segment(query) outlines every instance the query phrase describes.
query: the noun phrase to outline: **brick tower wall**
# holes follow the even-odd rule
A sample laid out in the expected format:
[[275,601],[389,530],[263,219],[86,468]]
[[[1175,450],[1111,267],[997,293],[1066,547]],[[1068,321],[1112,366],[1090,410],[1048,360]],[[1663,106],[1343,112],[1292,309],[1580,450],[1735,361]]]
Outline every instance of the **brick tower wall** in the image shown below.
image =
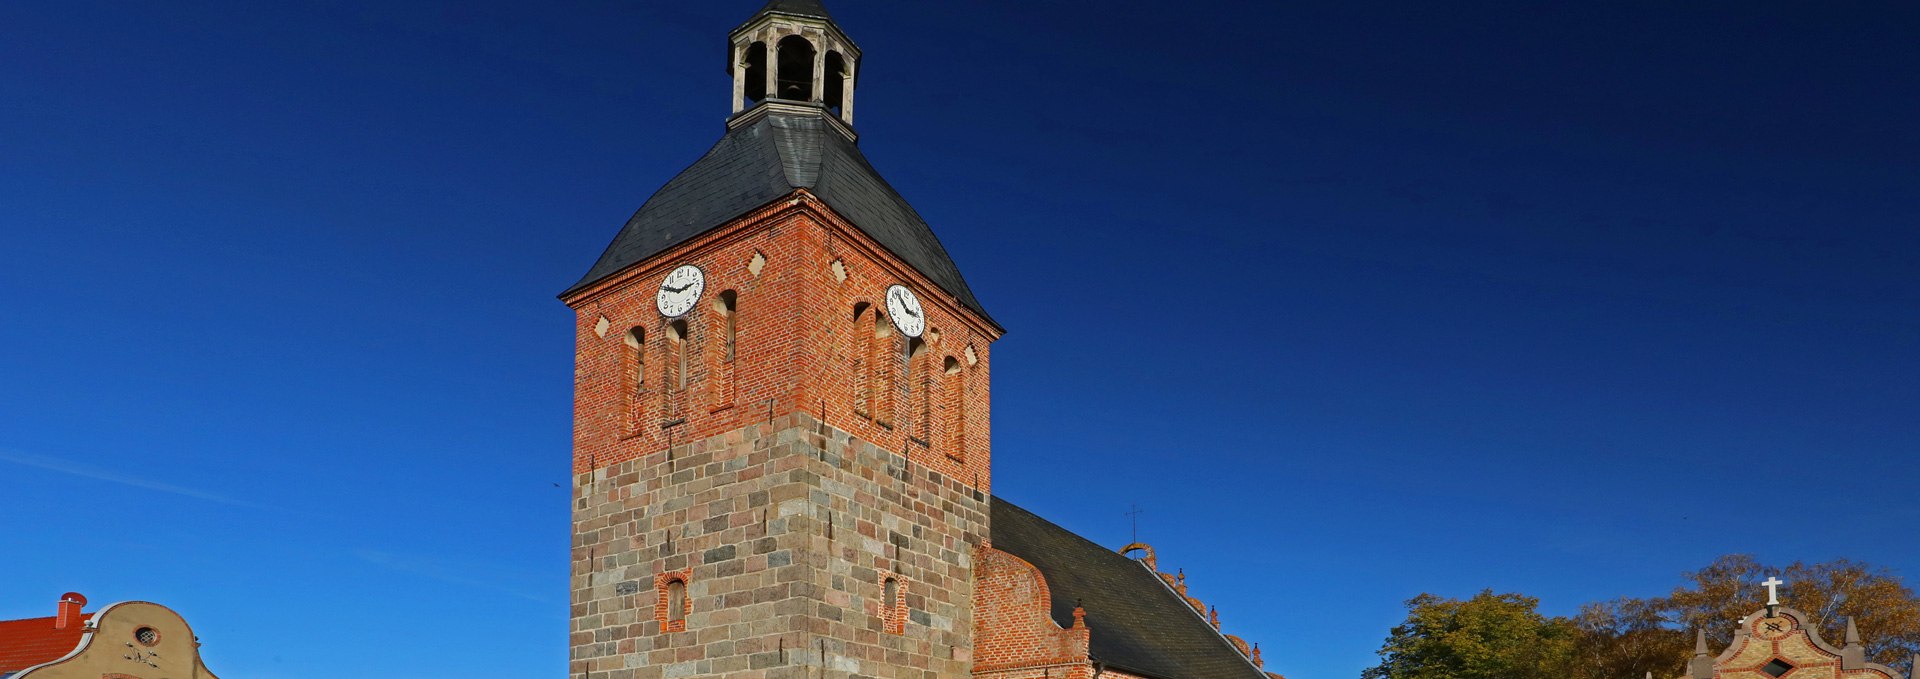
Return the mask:
[[[577,312],[571,677],[596,679],[896,677],[962,677],[971,669],[972,554],[987,532],[990,485],[989,346],[999,332],[801,190],[566,299]],[[909,364],[902,336],[877,337],[887,284],[912,286],[926,307],[925,350]],[[706,271],[706,292],[681,335],[653,307],[654,294],[667,271],[687,263]],[[715,299],[729,289],[738,294],[733,351],[725,350],[725,319]],[[889,575],[901,596],[892,610],[881,610]]]

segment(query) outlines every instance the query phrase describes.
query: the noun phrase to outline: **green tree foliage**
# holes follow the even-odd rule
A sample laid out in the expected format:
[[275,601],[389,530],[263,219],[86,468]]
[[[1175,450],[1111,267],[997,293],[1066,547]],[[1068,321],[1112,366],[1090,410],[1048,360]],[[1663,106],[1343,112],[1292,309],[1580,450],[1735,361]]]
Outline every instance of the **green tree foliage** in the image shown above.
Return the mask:
[[1405,622],[1394,628],[1380,652],[1382,663],[1363,672],[1362,679],[1530,679],[1566,675],[1573,666],[1576,630],[1567,619],[1545,617],[1536,611],[1538,599],[1515,594],[1495,594],[1490,589],[1464,601],[1423,594],[1407,602],[1409,614]]
[[1732,642],[1735,621],[1763,607],[1767,596],[1762,581],[1777,576],[1788,583],[1780,594],[1784,605],[1807,614],[1826,642],[1842,645],[1847,618],[1855,619],[1871,660],[1908,672],[1908,663],[1920,649],[1920,598],[1888,570],[1846,560],[1812,564],[1797,562],[1784,567],[1767,566],[1747,555],[1729,555],[1683,577],[1683,583],[1665,597],[1631,598],[1588,604],[1570,619],[1544,617],[1535,611],[1537,600],[1519,595],[1484,592],[1464,602],[1424,594],[1408,602],[1409,619],[1394,629],[1380,651],[1383,663],[1363,673],[1363,679],[1483,679],[1548,675],[1582,679],[1638,679],[1650,672],[1660,679],[1682,676],[1693,653],[1694,630],[1706,629],[1715,654]]

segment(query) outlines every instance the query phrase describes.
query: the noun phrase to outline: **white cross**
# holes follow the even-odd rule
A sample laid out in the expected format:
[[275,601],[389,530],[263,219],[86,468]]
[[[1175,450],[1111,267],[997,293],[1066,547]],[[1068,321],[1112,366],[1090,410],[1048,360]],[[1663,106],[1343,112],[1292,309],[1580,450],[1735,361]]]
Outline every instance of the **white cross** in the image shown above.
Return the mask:
[[1773,606],[1780,605],[1778,594],[1778,587],[1786,583],[1776,577],[1769,577],[1769,579],[1761,583],[1769,589],[1769,600],[1766,605]]

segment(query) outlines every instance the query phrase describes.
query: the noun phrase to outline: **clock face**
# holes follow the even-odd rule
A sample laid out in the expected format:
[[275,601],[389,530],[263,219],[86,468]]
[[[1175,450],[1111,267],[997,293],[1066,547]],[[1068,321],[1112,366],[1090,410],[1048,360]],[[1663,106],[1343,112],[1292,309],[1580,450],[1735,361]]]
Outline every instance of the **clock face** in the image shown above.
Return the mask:
[[919,338],[924,331],[926,323],[922,306],[916,295],[906,287],[899,284],[889,287],[886,293],[887,308],[894,324],[907,337]]
[[670,272],[663,281],[656,298],[657,308],[662,315],[669,318],[677,318],[685,315],[694,309],[704,290],[704,272],[698,267],[691,265],[684,265]]

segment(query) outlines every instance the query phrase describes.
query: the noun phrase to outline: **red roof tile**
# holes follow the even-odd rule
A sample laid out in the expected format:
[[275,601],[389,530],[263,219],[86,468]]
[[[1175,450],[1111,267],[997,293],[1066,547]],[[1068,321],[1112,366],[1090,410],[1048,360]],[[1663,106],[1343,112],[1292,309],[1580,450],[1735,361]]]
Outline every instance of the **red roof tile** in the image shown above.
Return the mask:
[[61,658],[75,649],[86,632],[85,622],[94,616],[91,612],[65,630],[55,629],[56,618],[49,617],[4,621],[0,621],[0,673],[17,672],[36,665]]

